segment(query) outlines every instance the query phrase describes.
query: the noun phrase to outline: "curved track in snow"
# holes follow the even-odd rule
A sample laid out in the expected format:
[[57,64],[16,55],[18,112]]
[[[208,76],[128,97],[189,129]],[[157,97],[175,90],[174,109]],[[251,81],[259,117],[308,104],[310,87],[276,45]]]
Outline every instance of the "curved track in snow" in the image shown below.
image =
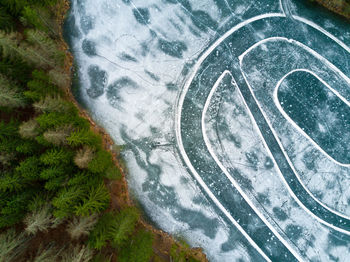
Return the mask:
[[[177,104],[176,125],[177,139],[179,150],[186,165],[203,189],[228,220],[232,222],[267,261],[286,261],[303,260],[302,256],[296,247],[274,223],[255,201],[248,196],[217,157],[206,134],[205,117],[212,97],[223,78],[228,74],[232,79],[232,87],[238,89],[252,120],[279,172],[281,178],[290,194],[304,211],[326,226],[345,234],[350,235],[350,218],[327,206],[317,199],[307,188],[303,183],[289,158],[280,140],[259,100],[255,95],[256,90],[251,86],[243,69],[244,58],[253,50],[269,42],[283,42],[297,47],[311,55],[335,74],[339,75],[350,87],[350,79],[338,69],[336,62],[323,50],[319,48],[316,39],[321,39],[326,46],[331,46],[335,52],[344,52],[344,59],[350,59],[350,49],[338,39],[312,22],[300,17],[293,16],[292,20],[284,14],[275,13],[257,16],[238,24],[222,36],[202,54],[195,66],[193,72],[187,81]],[[275,91],[287,75],[297,71],[313,72],[308,68],[295,68],[291,67],[289,71],[275,86],[266,87],[266,96],[271,96],[278,108]],[[302,28],[307,26],[318,38],[307,39],[302,35],[296,34],[295,28]],[[334,94],[348,104],[348,101],[335,91]],[[264,34],[255,34],[260,28],[264,28]],[[239,45],[234,43],[240,39]],[[331,159],[326,153],[322,152],[327,157]],[[287,120],[293,125],[293,121]],[[279,109],[282,115],[283,110]]]

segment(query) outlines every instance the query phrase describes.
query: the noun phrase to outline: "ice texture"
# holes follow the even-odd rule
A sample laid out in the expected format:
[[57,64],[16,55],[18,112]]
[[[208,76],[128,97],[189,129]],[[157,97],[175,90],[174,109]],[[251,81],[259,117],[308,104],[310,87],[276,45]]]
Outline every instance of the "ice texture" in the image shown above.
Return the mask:
[[350,151],[349,147],[350,55],[350,24],[305,0],[147,0],[72,0],[72,7],[66,25],[69,41],[79,68],[81,102],[86,106],[94,119],[108,131],[116,143],[125,145],[124,155],[129,171],[127,178],[131,192],[145,210],[149,219],[162,229],[186,240],[193,246],[201,246],[211,261],[223,262],[240,261],[347,261],[350,256]]

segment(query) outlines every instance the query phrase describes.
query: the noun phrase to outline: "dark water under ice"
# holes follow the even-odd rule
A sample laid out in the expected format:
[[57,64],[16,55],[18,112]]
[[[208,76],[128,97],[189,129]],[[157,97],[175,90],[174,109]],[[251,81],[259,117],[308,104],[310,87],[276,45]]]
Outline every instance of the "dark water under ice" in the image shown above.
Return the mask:
[[211,261],[348,261],[350,256],[350,128],[350,27],[348,22],[305,0],[245,0],[72,0],[72,8],[66,23],[66,32],[79,68],[80,87],[79,100],[87,107],[94,119],[106,129],[117,143],[125,145],[124,155],[129,169],[128,185],[151,219],[159,227],[178,236],[186,238],[191,245],[203,247]]

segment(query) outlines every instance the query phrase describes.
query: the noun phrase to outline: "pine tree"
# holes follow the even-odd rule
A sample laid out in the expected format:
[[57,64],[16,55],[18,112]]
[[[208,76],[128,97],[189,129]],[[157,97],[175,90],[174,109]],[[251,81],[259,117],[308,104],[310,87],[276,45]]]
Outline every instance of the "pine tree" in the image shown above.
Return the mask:
[[131,207],[132,208],[126,208],[122,210],[117,214],[115,218],[117,222],[111,226],[109,234],[112,241],[113,245],[117,247],[123,245],[128,239],[135,229],[135,228],[140,216],[138,212],[135,208]]
[[75,206],[75,214],[79,216],[87,216],[104,211],[109,205],[110,197],[109,193],[104,184],[100,183],[99,185],[92,187],[89,188],[85,193],[85,195],[81,203]]
[[109,167],[113,166],[112,158],[110,153],[104,150],[99,150],[94,158],[88,165],[88,170],[94,173],[104,173]]
[[11,228],[7,230],[0,233],[0,262],[15,261],[13,260],[21,254],[20,246],[22,248],[24,244],[27,239],[24,233],[22,233],[18,234],[15,229],[16,228]]
[[90,232],[97,222],[97,216],[95,213],[94,215],[83,217],[75,217],[69,222],[67,227],[66,229],[72,239],[78,239],[83,236],[87,236]]
[[153,254],[153,250],[152,248],[154,240],[152,233],[145,230],[140,230],[136,233],[138,234],[133,235],[131,239],[129,239],[128,244],[121,248],[119,254],[118,261],[123,262],[127,262],[131,261],[136,262],[145,262],[150,261]]
[[62,70],[55,68],[51,70],[50,69],[49,74],[50,78],[53,84],[63,89],[69,87],[70,85],[70,77],[67,73]]
[[40,160],[43,164],[48,165],[58,165],[67,164],[71,162],[72,157],[73,153],[69,151],[62,148],[59,149],[55,148],[45,152],[45,153],[40,156]]
[[72,133],[67,139],[69,145],[76,147],[76,146],[87,145],[94,147],[98,147],[101,143],[101,138],[99,137],[90,130],[80,130]]
[[51,214],[50,206],[49,205],[45,205],[30,213],[25,217],[23,221],[25,225],[25,231],[29,234],[35,235],[38,231],[45,232],[54,224],[55,224],[55,219]]
[[27,41],[31,44],[36,47],[36,50],[40,50],[40,54],[52,63],[53,66],[62,66],[64,61],[65,56],[63,52],[61,52],[55,42],[45,33],[41,31],[33,29],[30,29],[26,31],[26,33]]
[[4,30],[5,32],[9,32],[13,30],[13,28],[14,22],[12,17],[6,10],[6,9],[0,6],[0,30]]
[[69,217],[73,214],[74,210],[74,206],[76,206],[80,201],[82,197],[84,192],[83,192],[82,188],[77,186],[78,187],[68,187],[64,188],[58,192],[56,197],[52,200],[52,205],[56,208],[54,212],[53,213],[55,217],[60,218],[65,218]]
[[26,101],[23,95],[19,89],[16,85],[12,83],[2,75],[0,73],[0,106],[3,107],[15,108],[20,107],[25,107],[26,105]]
[[85,146],[81,149],[79,149],[74,158],[74,162],[79,168],[83,169],[87,168],[89,164],[92,160],[94,157],[94,150],[91,148],[87,146]]
[[21,162],[20,162],[19,166],[15,169],[17,174],[22,175],[20,176],[28,180],[35,180],[39,178],[40,177],[41,169],[40,162],[37,156],[33,156],[27,158]]
[[39,130],[39,126],[37,122],[33,119],[30,120],[22,123],[19,128],[19,134],[24,138],[35,138],[39,133],[38,128]]
[[44,132],[43,136],[45,139],[45,140],[54,145],[58,146],[67,144],[67,137],[69,137],[73,129],[72,126],[68,125],[67,125],[60,128],[52,129],[45,132]]
[[71,107],[69,104],[59,97],[57,96],[47,96],[38,102],[34,102],[33,106],[37,112],[59,112],[63,113],[68,111]]

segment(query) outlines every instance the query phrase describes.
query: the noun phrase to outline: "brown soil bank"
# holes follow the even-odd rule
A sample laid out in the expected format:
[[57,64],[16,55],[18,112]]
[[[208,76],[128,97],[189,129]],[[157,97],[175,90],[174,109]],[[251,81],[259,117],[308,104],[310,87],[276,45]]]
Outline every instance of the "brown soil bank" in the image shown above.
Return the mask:
[[330,10],[336,13],[349,19],[350,19],[350,1],[344,0],[312,0],[312,2],[316,2]]
[[[112,200],[110,206],[110,210],[119,209],[122,207],[134,205],[129,195],[127,183],[125,176],[126,174],[126,170],[118,153],[113,148],[114,143],[111,138],[105,130],[99,126],[92,120],[87,111],[80,107],[72,95],[70,87],[72,78],[70,80],[70,84],[66,87],[66,91],[69,98],[78,108],[81,116],[87,119],[90,123],[93,130],[102,136],[105,149],[112,154],[115,165],[121,170],[123,177],[121,180],[111,181],[106,180],[106,183],[110,191]],[[157,257],[152,260],[157,261],[174,261],[171,256],[172,252],[185,254],[182,257],[186,260],[179,260],[179,262],[192,261],[196,260],[201,262],[208,261],[205,255],[200,248],[189,248],[186,244],[176,241],[167,233],[153,227],[143,220],[140,221],[140,226],[152,231],[155,239],[153,247],[155,253]],[[68,74],[72,76],[73,64],[73,57],[67,45],[63,39],[62,32],[60,32],[61,38],[61,48],[66,51],[65,69]],[[62,30],[65,17],[70,7],[70,4],[68,0],[63,0],[65,5],[60,5],[60,9],[57,9],[59,19],[60,27]],[[117,258],[117,253],[113,255]]]

